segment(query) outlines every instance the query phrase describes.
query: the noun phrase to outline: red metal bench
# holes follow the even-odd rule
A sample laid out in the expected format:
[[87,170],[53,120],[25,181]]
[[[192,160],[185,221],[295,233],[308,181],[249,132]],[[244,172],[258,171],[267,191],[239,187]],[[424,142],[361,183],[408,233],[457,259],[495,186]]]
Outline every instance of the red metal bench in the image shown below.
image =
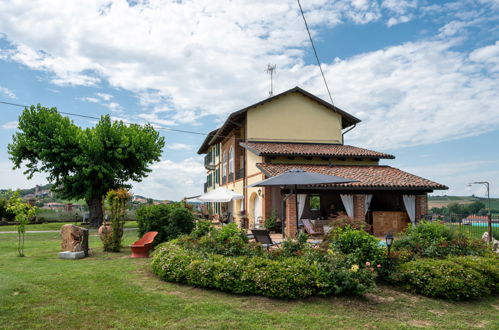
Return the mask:
[[132,254],[131,257],[134,258],[148,258],[149,256],[149,251],[152,247],[152,244],[158,232],[147,232],[143,237],[132,244],[131,247]]

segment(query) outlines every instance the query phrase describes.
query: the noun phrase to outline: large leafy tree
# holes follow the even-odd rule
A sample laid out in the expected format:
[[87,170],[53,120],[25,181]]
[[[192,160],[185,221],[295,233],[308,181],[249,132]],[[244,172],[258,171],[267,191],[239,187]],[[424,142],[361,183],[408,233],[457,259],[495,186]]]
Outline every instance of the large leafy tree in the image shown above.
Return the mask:
[[140,181],[151,171],[149,166],[159,160],[165,143],[163,137],[150,125],[126,124],[121,121],[112,121],[109,116],[103,116],[94,127],[84,129],[77,126],[68,118],[61,115],[56,108],[46,108],[38,105],[25,109],[19,119],[18,130],[8,148],[15,169],[25,164],[27,169],[25,173],[30,179],[36,171],[48,173],[48,180],[54,184],[53,190],[61,194],[63,198],[74,199],[85,198],[89,207],[91,224],[97,226],[102,222],[103,216],[102,198],[109,190],[121,187],[130,187],[129,181]]

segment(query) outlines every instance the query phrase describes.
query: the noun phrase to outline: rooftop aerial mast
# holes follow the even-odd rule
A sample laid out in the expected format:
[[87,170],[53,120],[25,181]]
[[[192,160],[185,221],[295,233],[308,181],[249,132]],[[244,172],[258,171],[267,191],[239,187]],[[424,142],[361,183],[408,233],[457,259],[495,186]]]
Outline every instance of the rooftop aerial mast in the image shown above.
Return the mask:
[[269,97],[272,97],[273,95],[273,76],[276,69],[276,64],[273,65],[269,64],[266,70],[267,73],[270,74],[270,88]]

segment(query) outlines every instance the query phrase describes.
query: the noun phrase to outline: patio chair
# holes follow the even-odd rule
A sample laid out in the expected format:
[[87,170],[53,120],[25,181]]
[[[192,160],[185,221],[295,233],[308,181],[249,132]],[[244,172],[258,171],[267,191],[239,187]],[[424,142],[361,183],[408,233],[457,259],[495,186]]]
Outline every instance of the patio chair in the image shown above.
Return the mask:
[[152,247],[152,244],[158,232],[148,232],[140,239],[135,242],[130,246],[131,248],[132,253],[131,257],[134,258],[148,258],[149,256],[149,251]]
[[324,233],[315,230],[310,220],[311,219],[302,219],[302,221],[305,231],[311,236],[322,236],[323,234]]
[[269,250],[271,247],[276,246],[276,247],[281,243],[279,242],[274,242],[270,236],[270,232],[268,230],[260,229],[252,229],[251,231],[256,241]]

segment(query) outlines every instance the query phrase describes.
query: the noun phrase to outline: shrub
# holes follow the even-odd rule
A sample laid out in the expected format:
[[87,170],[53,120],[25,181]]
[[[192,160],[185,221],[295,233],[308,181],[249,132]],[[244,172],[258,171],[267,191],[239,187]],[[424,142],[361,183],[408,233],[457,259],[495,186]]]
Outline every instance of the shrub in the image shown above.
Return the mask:
[[252,254],[252,246],[248,243],[248,239],[244,230],[238,228],[235,222],[222,227],[221,229],[214,229],[210,231],[209,235],[206,235],[200,238],[198,246],[201,251],[208,253],[219,254],[229,256],[235,256]]
[[472,269],[478,272],[487,279],[488,287],[492,293],[499,293],[499,258],[495,256],[487,257],[480,257],[469,256],[465,257],[453,257],[448,259],[466,268]]
[[483,296],[491,293],[491,291],[497,290],[497,270],[499,266],[499,261],[496,257],[492,258],[470,257],[463,257],[459,258],[452,258],[440,260],[432,259],[420,259],[400,265],[393,277],[393,281],[399,284],[405,289],[412,292],[422,294],[431,297],[435,297],[453,300],[464,300]]
[[285,239],[282,243],[280,248],[274,252],[274,255],[280,255],[288,257],[299,255],[303,254],[304,250],[308,248],[309,244],[307,243],[308,235],[302,232],[297,235],[296,239],[290,238]]
[[337,228],[327,235],[322,245],[330,243],[331,247],[336,251],[349,256],[352,260],[352,262],[361,264],[368,262],[375,264],[379,264],[385,256],[385,249],[380,246],[377,238],[370,234],[362,230],[358,230],[348,226],[341,228],[342,227]]
[[192,230],[194,226],[194,217],[191,211],[184,207],[183,203],[174,203],[166,205],[163,204],[144,206],[137,210],[137,220],[139,231],[139,237],[150,231],[157,231],[158,233],[154,242],[155,245],[178,237],[184,234],[189,234]]
[[2,218],[3,218],[8,221],[13,221],[15,218],[15,213],[8,209],[8,200],[5,198],[0,198],[0,222]]
[[202,220],[198,220],[196,224],[194,230],[190,233],[193,238],[197,239],[201,238],[201,237],[209,234],[214,228],[212,222],[210,221]]
[[331,258],[313,262],[309,259],[301,257],[294,257],[282,258],[274,260],[258,256],[225,256],[214,254],[203,254],[186,248],[179,244],[180,240],[175,240],[160,245],[153,254],[152,267],[154,273],[164,280],[182,283],[239,294],[252,294],[285,299],[301,298],[313,295],[325,295],[341,293],[360,295],[374,286],[374,273],[363,267],[351,268],[347,266],[344,260],[336,262]]
[[127,204],[131,199],[131,194],[125,188],[119,188],[117,189],[108,191],[106,195],[106,199],[110,213],[111,228],[110,232],[101,234],[101,238],[103,242],[104,251],[113,252],[120,252],[124,229],[125,217]]
[[277,219],[277,213],[275,209],[272,212],[271,216],[266,219],[264,225],[267,230],[271,231],[275,230]]
[[423,221],[416,226],[410,226],[393,244],[394,251],[404,251],[404,254],[412,255],[412,258],[418,257],[439,258],[444,258],[448,256],[470,255],[481,256],[485,254],[487,250],[486,244],[480,240],[475,240],[471,239],[464,234],[439,222],[433,222]]
[[359,230],[364,230],[369,233],[370,227],[365,221],[361,219],[357,219],[344,215],[343,216],[339,216],[333,220],[331,221],[329,225],[334,229],[339,228],[343,228],[348,227]]

